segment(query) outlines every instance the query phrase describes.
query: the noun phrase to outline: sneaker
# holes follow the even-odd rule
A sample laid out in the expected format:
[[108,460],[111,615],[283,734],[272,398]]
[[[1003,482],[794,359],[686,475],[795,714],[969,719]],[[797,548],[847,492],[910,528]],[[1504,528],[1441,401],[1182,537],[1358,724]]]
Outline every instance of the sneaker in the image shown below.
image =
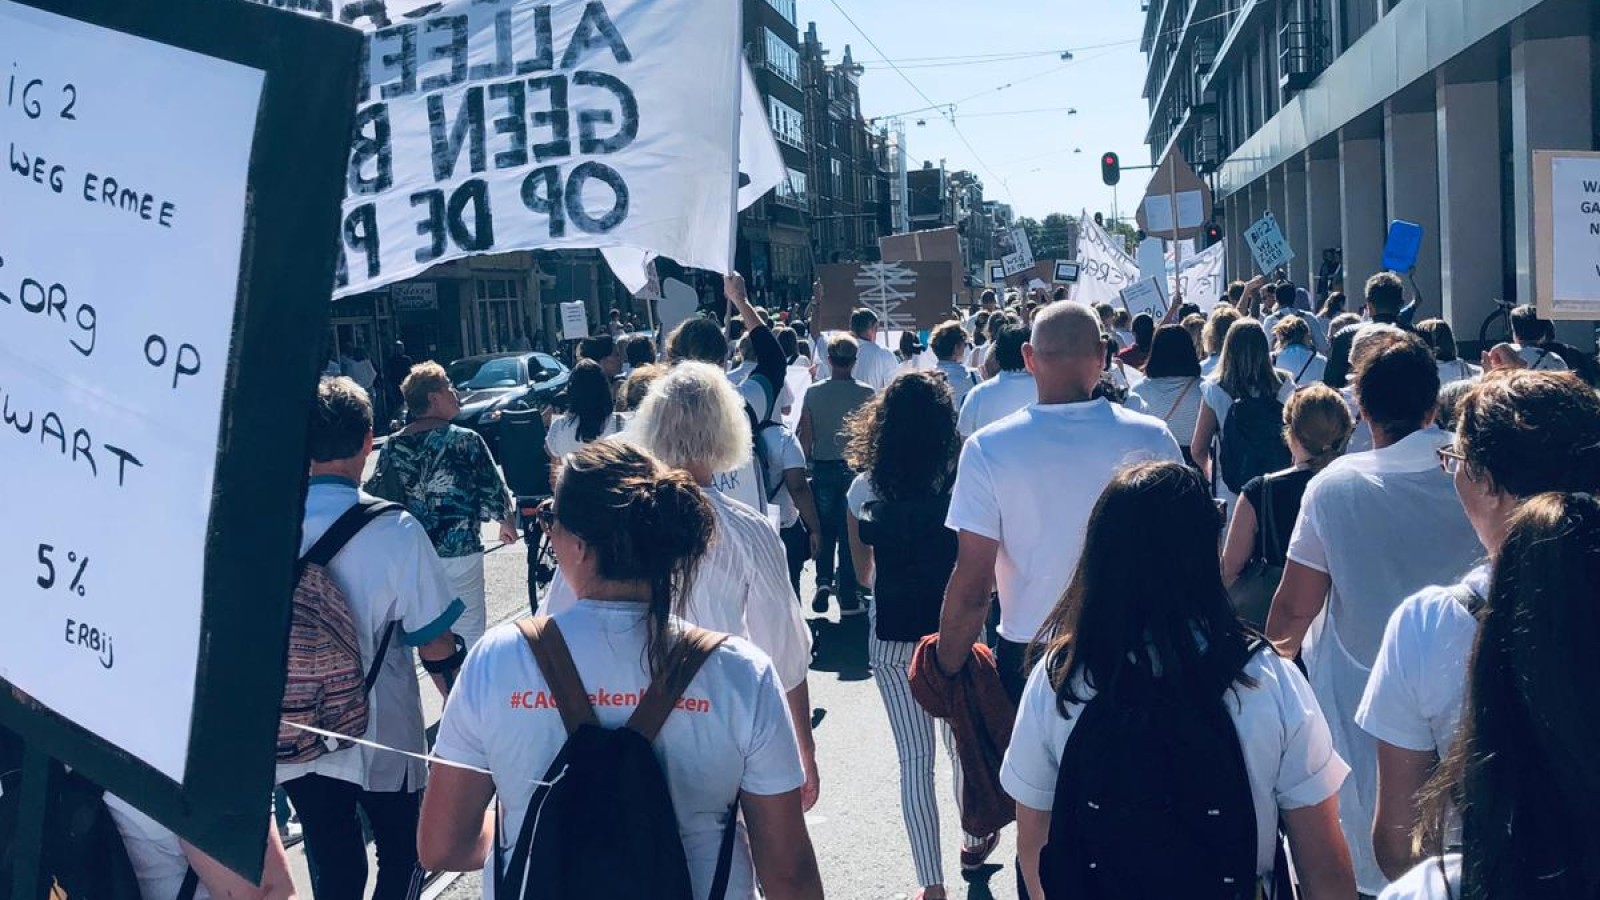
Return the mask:
[[279,828],[279,836],[285,845],[300,841],[303,837],[303,827],[296,817],[291,817],[284,825]]
[[963,848],[960,853],[960,864],[963,872],[973,872],[983,867],[998,845],[999,836],[997,832],[987,836],[979,847],[971,849]]
[[819,582],[812,601],[811,607],[814,613],[820,615],[824,614],[828,611],[832,588],[830,584]]

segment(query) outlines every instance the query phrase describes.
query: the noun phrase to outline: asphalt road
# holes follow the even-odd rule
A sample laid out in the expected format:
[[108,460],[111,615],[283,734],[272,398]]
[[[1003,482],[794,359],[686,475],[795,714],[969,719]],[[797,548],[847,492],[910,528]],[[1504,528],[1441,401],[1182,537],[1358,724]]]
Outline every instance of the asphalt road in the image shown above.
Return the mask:
[[[810,618],[816,644],[810,686],[822,784],[821,800],[807,819],[828,897],[850,900],[893,900],[914,897],[918,888],[899,808],[898,761],[889,723],[866,661],[867,618],[861,615],[841,622],[835,609],[826,616]],[[1015,850],[1014,827],[1006,830],[989,866],[970,883],[959,872],[959,827],[950,787],[952,781],[947,758],[940,757],[937,775],[947,888],[951,898],[1015,900],[1013,861]],[[493,625],[527,613],[526,554],[521,544],[491,551],[486,558],[488,621]],[[425,900],[474,900],[482,895],[481,876],[471,873],[434,882]],[[430,682],[422,685],[426,722],[435,723],[443,704]],[[311,897],[309,879],[299,847],[290,853],[302,897]],[[808,566],[802,593],[810,617],[811,574]],[[486,545],[495,547],[494,526],[485,526]]]

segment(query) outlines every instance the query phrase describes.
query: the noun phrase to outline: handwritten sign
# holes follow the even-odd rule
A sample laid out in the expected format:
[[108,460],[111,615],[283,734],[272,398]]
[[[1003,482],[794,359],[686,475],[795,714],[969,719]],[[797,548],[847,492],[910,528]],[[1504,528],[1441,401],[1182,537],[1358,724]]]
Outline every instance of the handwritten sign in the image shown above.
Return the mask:
[[729,272],[742,73],[738,0],[455,0],[434,4],[403,0],[264,0],[364,29],[367,45],[341,234],[343,255],[334,294],[344,296],[412,277],[441,262],[470,255],[532,249],[628,247],[655,252],[696,268]]
[[1009,242],[1002,241],[1003,252],[1001,262],[1004,273],[1008,278],[1026,271],[1035,265],[1035,258],[1026,232],[1019,227],[1009,231]]
[[[0,126],[9,160],[0,177],[0,404],[0,597],[6,621],[0,637],[0,720],[32,745],[79,769],[247,877],[260,871],[263,822],[240,811],[261,809],[269,793],[305,470],[305,420],[329,311],[342,166],[348,150],[360,39],[350,31],[245,5],[183,0],[162,4],[87,4],[62,0],[0,0]],[[19,705],[13,687],[38,704]]]
[[570,341],[582,340],[590,335],[590,330],[586,306],[582,301],[560,303],[563,339]]
[[1273,214],[1269,211],[1245,232],[1245,239],[1262,274],[1270,275],[1293,260],[1295,256]]
[[1557,151],[1536,151],[1534,156],[1536,250],[1538,269],[1536,294],[1541,316],[1563,320],[1600,320],[1600,153]]
[[1167,312],[1166,299],[1159,280],[1155,278],[1149,278],[1133,284],[1121,291],[1121,299],[1124,307],[1133,317],[1142,313],[1150,315],[1159,321]]

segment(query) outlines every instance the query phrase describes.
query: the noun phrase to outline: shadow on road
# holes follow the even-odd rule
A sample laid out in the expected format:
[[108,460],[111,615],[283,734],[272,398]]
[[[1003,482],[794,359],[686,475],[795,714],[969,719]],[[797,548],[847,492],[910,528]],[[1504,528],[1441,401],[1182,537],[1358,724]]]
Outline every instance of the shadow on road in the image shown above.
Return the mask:
[[963,872],[962,877],[967,884],[967,900],[994,900],[995,895],[991,892],[990,881],[994,876],[1005,871],[1005,866],[994,864],[987,864],[972,872]]
[[811,670],[837,673],[841,681],[849,682],[862,681],[871,678],[867,654],[868,616],[859,615],[843,618],[839,623],[821,617],[808,620],[813,634],[813,658]]

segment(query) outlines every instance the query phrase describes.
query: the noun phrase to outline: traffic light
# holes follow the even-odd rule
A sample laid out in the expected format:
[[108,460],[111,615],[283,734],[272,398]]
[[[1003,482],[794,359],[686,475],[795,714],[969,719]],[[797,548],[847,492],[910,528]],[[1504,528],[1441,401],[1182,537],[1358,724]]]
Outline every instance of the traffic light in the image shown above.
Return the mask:
[[1109,152],[1102,155],[1102,176],[1104,183],[1108,186],[1115,186],[1120,182],[1121,172],[1119,155],[1113,152]]
[[1213,246],[1219,243],[1223,240],[1224,234],[1222,227],[1217,223],[1213,221],[1206,225],[1204,233],[1207,247]]

